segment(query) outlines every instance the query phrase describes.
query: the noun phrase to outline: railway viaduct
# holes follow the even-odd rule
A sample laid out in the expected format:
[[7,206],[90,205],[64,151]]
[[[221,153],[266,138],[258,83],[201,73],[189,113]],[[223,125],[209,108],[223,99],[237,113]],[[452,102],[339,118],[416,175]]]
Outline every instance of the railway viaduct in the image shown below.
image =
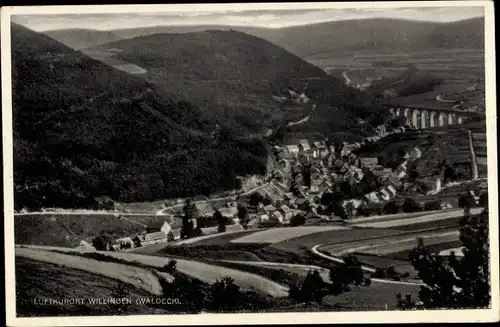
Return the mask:
[[484,115],[482,112],[459,110],[450,108],[435,108],[419,106],[405,106],[401,107],[394,107],[390,108],[390,112],[393,117],[403,116],[406,117],[407,124],[418,129],[423,129],[443,126],[461,124],[465,123],[469,118]]

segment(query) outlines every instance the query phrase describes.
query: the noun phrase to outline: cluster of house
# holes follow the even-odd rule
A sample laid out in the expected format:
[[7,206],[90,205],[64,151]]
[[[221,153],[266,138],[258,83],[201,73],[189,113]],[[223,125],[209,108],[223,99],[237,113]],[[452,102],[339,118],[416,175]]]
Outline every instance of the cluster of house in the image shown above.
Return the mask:
[[[156,221],[144,228],[139,234],[120,238],[113,240],[108,240],[105,250],[110,251],[120,251],[157,243],[166,243],[174,240],[174,232],[175,232],[167,221]],[[80,241],[80,248],[88,248],[93,246],[92,238],[91,238]]]
[[[273,153],[279,165],[274,173],[273,186],[281,192],[281,198],[273,198],[273,205],[266,209],[262,208],[260,214],[261,221],[273,217],[282,221],[283,211],[292,212],[289,216],[293,216],[294,211],[300,210],[305,202],[309,203],[307,214],[315,215],[322,196],[326,191],[332,191],[335,186],[346,181],[352,184],[358,184],[362,179],[367,169],[373,173],[384,186],[380,189],[365,195],[361,198],[344,200],[343,206],[352,213],[356,214],[356,209],[362,206],[379,205],[392,201],[403,184],[402,180],[407,176],[407,164],[421,156],[421,151],[416,147],[406,154],[405,159],[395,170],[380,166],[377,158],[371,158],[359,157],[352,152],[368,143],[373,143],[390,134],[405,132],[404,126],[387,133],[385,125],[377,126],[377,135],[369,137],[362,141],[351,144],[345,143],[337,145],[331,144],[327,141],[319,141],[311,142],[305,139],[299,140],[297,144],[282,146],[274,146]],[[306,173],[309,180],[306,181]],[[281,206],[286,207],[280,210]]]

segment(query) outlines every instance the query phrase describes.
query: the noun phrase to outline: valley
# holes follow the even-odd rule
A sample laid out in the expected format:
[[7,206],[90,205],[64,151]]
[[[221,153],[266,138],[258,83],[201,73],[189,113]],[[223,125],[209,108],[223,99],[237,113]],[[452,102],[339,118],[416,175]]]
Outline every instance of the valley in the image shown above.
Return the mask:
[[[14,136],[14,228],[18,314],[23,316],[48,315],[150,314],[242,312],[376,311],[426,307],[425,287],[429,280],[419,258],[425,258],[435,271],[440,263],[466,257],[465,247],[485,241],[482,233],[464,235],[465,227],[479,229],[488,215],[488,189],[485,108],[485,78],[483,18],[445,23],[382,19],[350,20],[280,28],[228,26],[161,26],[103,31],[82,29],[35,31],[16,23],[11,23]],[[174,305],[51,306],[43,313],[29,302],[32,296],[64,297],[72,287],[77,297],[176,298]],[[397,293],[414,299],[405,305]]]

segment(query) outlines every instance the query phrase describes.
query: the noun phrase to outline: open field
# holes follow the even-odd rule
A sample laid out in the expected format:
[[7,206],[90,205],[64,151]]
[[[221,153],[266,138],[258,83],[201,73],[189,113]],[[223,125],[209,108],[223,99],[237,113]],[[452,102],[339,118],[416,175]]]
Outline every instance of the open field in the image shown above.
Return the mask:
[[416,246],[418,237],[431,240],[438,243],[442,240],[442,243],[452,242],[458,239],[458,230],[454,227],[451,228],[432,231],[419,231],[389,235],[387,237],[375,239],[376,238],[360,240],[355,242],[332,244],[328,244],[320,247],[321,251],[336,257],[340,257],[346,254],[353,253],[362,253],[382,255],[389,254],[393,252],[398,252]]
[[357,54],[353,56],[328,56],[313,58],[308,58],[308,61],[322,68],[327,69],[331,67],[337,68],[347,68],[370,69],[379,70],[404,68],[410,64],[431,70],[435,69],[466,68],[479,70],[484,68],[484,51],[478,50],[471,51],[462,49],[446,50],[438,49],[435,51],[423,51],[407,53],[375,54]]
[[[403,95],[395,97],[391,101],[397,104],[414,104],[434,106],[450,105],[435,99],[440,94],[446,99],[457,100],[464,97],[477,105],[484,107],[484,73],[485,69],[484,52],[480,50],[471,50],[457,49],[444,51],[440,49],[435,51],[427,51],[407,53],[379,54],[361,54],[353,56],[320,56],[316,58],[309,58],[310,62],[326,70],[330,74],[347,81],[343,73],[347,73],[350,84],[365,84],[378,79],[390,79],[399,75],[411,66],[428,75],[442,79],[443,83],[426,92],[415,94]],[[468,90],[475,85],[475,90]]]
[[403,296],[406,294],[411,294],[413,299],[417,299],[420,286],[416,285],[391,284],[377,283],[373,283],[369,286],[365,287],[359,287],[353,286],[350,291],[336,296],[329,296],[324,299],[324,302],[333,305],[337,304],[346,310],[361,311],[381,311],[385,310],[385,305],[387,302],[387,310],[397,310],[397,305],[396,294],[401,292]]
[[[180,240],[176,242],[171,244],[172,245],[184,245],[197,243],[201,242],[215,238],[220,237],[217,232],[217,230],[216,229],[215,233],[198,237],[190,238],[191,239]],[[236,238],[237,236],[241,236],[241,234],[245,231],[241,225],[235,225],[236,228],[231,228],[231,230],[227,230],[229,226],[226,227],[226,231],[224,234],[229,236],[227,237],[232,238]]]
[[[263,229],[250,229],[252,230],[247,230],[228,233],[229,232],[225,233],[210,235],[212,237],[207,237],[203,236],[198,238],[193,238],[193,240],[198,239],[190,244],[197,245],[219,245],[230,244],[232,240],[261,231]],[[179,244],[175,242],[170,244],[173,246]]]
[[[121,285],[123,286],[128,298],[132,299],[132,304],[134,304],[136,298],[143,298],[151,296],[148,292],[130,285],[121,283],[114,279],[91,273],[82,270],[69,268],[65,266],[30,259],[18,256],[16,260],[15,270],[16,282],[16,307],[17,315],[21,317],[46,316],[65,316],[86,314],[87,315],[105,315],[118,314],[117,310],[112,305],[84,303],[80,305],[76,304],[69,304],[64,306],[54,305],[46,305],[42,306],[33,304],[33,298],[52,298],[57,299],[82,298],[91,299],[112,297],[116,289]],[[128,305],[121,314],[143,314],[164,313],[164,310],[150,308],[147,305]]]
[[100,61],[105,64],[115,68],[121,70],[130,74],[137,74],[141,75],[147,73],[147,70],[134,64],[126,62],[115,57],[114,55],[122,50],[116,49],[85,49],[80,51],[84,52],[83,53],[96,60]]
[[[440,242],[435,241],[435,243],[431,240],[424,239],[424,244],[434,253],[441,255],[448,255],[453,249],[457,254],[457,256],[461,255],[461,250],[463,243],[456,237],[452,238],[450,237],[446,243],[444,239]],[[386,257],[395,260],[408,260],[409,252],[412,250],[409,248],[398,252],[394,252],[386,255]]]
[[[414,237],[410,236],[408,237],[402,238],[395,240],[389,240],[386,242],[367,248],[365,248],[355,251],[365,254],[382,256],[386,256],[396,252],[398,252],[410,250],[416,246],[416,241]],[[427,245],[448,244],[459,241],[459,230],[453,230],[446,232],[440,233],[424,234],[420,236],[424,239],[424,243]]]
[[[182,273],[205,282],[212,284],[218,279],[228,276],[234,279],[236,284],[238,284],[242,289],[253,290],[269,294],[276,297],[280,297],[287,296],[287,289],[281,285],[256,275],[232,269],[224,268],[194,261],[177,259],[177,270]],[[121,253],[113,252],[108,255],[125,260],[133,261],[137,261],[149,266],[158,267],[163,267],[166,263],[165,258],[159,257],[148,256],[130,253]]]
[[[224,233],[234,233],[244,231],[243,227],[241,225],[237,224],[232,224],[234,225],[226,225],[226,232]],[[215,226],[214,227],[210,227],[204,228],[201,229],[205,236],[206,237],[218,234],[218,228],[219,227]],[[173,229],[172,232],[174,236],[174,239],[180,239],[181,231],[180,227],[179,229]],[[191,240],[187,241],[185,242],[191,242],[189,241]]]
[[[176,257],[177,265],[177,271],[181,273],[204,282],[211,284],[224,277],[231,277],[242,289],[253,290],[276,297],[283,297],[287,296],[287,288],[269,280],[256,275],[232,269],[225,268],[205,263],[182,259]],[[133,263],[138,263],[153,268],[162,268],[169,260],[168,255],[158,256],[152,256],[139,254],[131,252],[117,252],[95,251],[83,251],[91,253],[99,253],[103,255]],[[63,251],[68,253],[67,257],[82,258],[76,255],[70,255],[80,253],[76,249],[53,247],[34,247],[31,249],[21,249],[36,252],[36,251],[65,256],[67,256],[59,253],[48,251]],[[40,249],[46,249],[45,251]]]
[[385,256],[372,255],[363,253],[355,253],[356,258],[360,261],[365,265],[375,268],[381,268],[386,269],[390,267],[394,267],[396,271],[401,274],[407,273],[410,275],[406,278],[409,278],[412,280],[418,280],[418,273],[411,264],[408,259],[408,252],[406,257],[396,258]]
[[112,214],[106,215],[87,215],[69,214],[67,215],[30,215],[14,216],[14,236],[16,244],[46,245],[68,247],[75,247],[79,245],[81,240],[99,235],[102,232],[107,232],[118,238],[119,237],[129,236],[135,233],[139,233],[143,226],[127,216],[119,217]]
[[228,263],[248,266],[259,267],[270,269],[277,271],[284,271],[288,273],[295,274],[301,277],[301,278],[305,278],[310,271],[318,270],[320,274],[324,281],[330,283],[329,270],[325,268],[317,266],[312,265],[308,265],[292,264],[271,262],[261,261],[248,262],[244,261],[239,261],[223,260],[222,262]]
[[146,269],[112,262],[105,262],[68,254],[69,255],[39,249],[21,248],[16,248],[16,256],[63,266],[73,269],[77,269],[91,273],[118,280],[144,290],[149,293],[158,295],[162,294],[162,289],[157,276],[153,272]]
[[334,230],[319,232],[312,234],[305,235],[279,242],[274,243],[269,247],[276,249],[297,254],[302,254],[309,249],[316,245],[321,244],[339,243],[350,242],[354,242],[359,239],[374,237],[383,237],[397,233],[399,232],[396,231],[385,229],[354,228],[347,230]]
[[[389,228],[402,226],[411,225],[422,223],[433,222],[440,220],[444,220],[445,221],[451,218],[458,218],[463,216],[463,210],[457,210],[455,211],[447,211],[442,213],[438,213],[427,215],[422,217],[418,217],[410,219],[401,219],[385,221],[356,224],[357,227],[370,228]],[[483,208],[474,208],[471,210],[471,214],[479,214]]]
[[306,226],[304,227],[288,227],[271,229],[250,234],[237,239],[231,241],[231,243],[275,243],[318,232],[322,231],[335,230],[345,230],[349,228],[341,226]]

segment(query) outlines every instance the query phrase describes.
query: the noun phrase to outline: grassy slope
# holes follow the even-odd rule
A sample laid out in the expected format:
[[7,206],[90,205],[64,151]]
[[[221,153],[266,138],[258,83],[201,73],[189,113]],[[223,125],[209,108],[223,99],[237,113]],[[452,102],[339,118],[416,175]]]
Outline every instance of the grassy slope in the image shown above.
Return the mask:
[[[91,305],[93,304],[59,306],[53,305],[41,306],[33,305],[32,298],[52,298],[56,299],[65,298],[104,298],[111,297],[114,290],[121,284],[116,280],[82,271],[20,257],[16,257],[16,301],[17,315],[21,317],[50,316],[91,315],[109,315],[115,313],[115,309],[110,305]],[[163,310],[154,309],[144,305],[133,305],[126,307],[124,314],[144,314],[161,313]],[[131,299],[150,296],[147,292],[125,284],[125,288]]]
[[[17,256],[25,257],[31,259],[61,265],[67,267],[86,271],[92,273],[115,279],[142,289],[153,295],[160,295],[162,291],[160,280],[157,273],[147,267],[141,267],[120,263],[98,260],[71,254],[66,248],[62,248],[66,254],[58,252],[51,251],[46,248],[40,249],[36,249],[20,247],[15,250]],[[79,254],[77,251],[72,254]],[[165,277],[170,279],[169,275]]]
[[125,219],[121,219],[112,215],[41,215],[16,216],[14,220],[14,235],[16,244],[39,245],[70,247],[75,247],[79,245],[81,240],[88,238],[94,237],[102,232],[107,232],[117,238],[120,237],[130,236],[135,233],[139,233],[142,229],[141,225],[137,224]]

